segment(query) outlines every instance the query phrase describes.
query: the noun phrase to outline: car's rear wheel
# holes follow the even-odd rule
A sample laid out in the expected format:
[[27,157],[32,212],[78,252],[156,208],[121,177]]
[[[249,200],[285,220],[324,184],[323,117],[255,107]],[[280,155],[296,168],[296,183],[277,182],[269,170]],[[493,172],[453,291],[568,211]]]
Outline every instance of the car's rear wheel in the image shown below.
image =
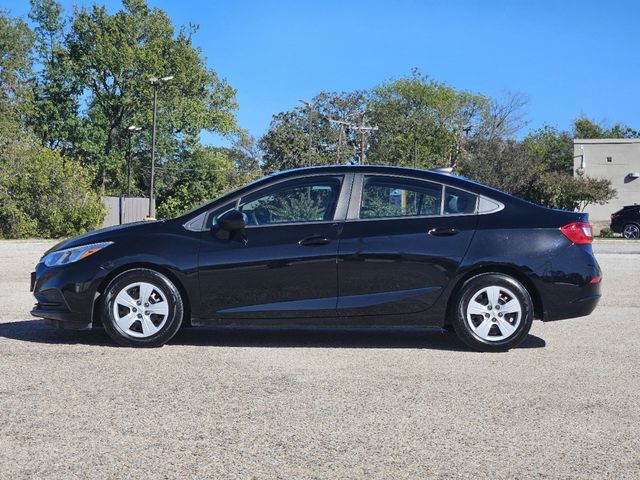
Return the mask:
[[473,277],[465,282],[456,297],[455,310],[452,320],[453,327],[458,337],[467,345],[473,349],[480,351],[503,351],[514,347],[521,343],[527,336],[531,327],[533,319],[533,305],[530,295],[524,286],[512,277],[498,273],[485,273]]
[[153,270],[147,269],[134,269],[124,272],[113,279],[105,291],[102,307],[102,321],[106,331],[116,343],[124,346],[141,347],[154,347],[161,346],[172,338],[178,330],[181,324],[183,315],[183,303],[179,292],[175,285],[165,276]]
[[640,238],[640,226],[637,225],[632,223],[629,223],[624,226],[623,230],[623,234],[624,238],[631,239],[636,239]]

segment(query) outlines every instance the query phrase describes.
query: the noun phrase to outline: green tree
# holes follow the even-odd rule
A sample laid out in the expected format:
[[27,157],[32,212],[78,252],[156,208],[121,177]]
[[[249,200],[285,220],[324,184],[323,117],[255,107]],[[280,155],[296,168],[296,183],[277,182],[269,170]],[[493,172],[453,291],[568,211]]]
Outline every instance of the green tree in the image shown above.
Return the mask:
[[31,0],[31,9],[29,16],[34,24],[35,54],[39,68],[34,80],[34,96],[33,113],[26,123],[45,145],[58,150],[64,154],[73,152],[74,146],[82,136],[83,123],[79,113],[82,87],[74,76],[68,49],[65,43],[67,21],[63,18],[61,6],[54,0]]
[[92,188],[90,177],[77,161],[63,158],[59,153],[41,145],[33,138],[23,134],[21,142],[2,142],[0,149],[0,236],[7,238],[42,237],[56,238],[79,234],[98,227],[104,216],[104,208],[99,197]]
[[[236,106],[235,91],[211,69],[207,68],[202,52],[193,45],[192,38],[198,28],[193,25],[176,29],[164,11],[149,7],[144,0],[123,0],[123,9],[112,14],[104,7],[96,5],[76,9],[68,22],[61,18],[61,7],[53,0],[34,0],[31,16],[37,27],[39,59],[44,66],[38,82],[37,108],[40,115],[35,119],[34,131],[50,146],[60,147],[89,167],[98,183],[104,181],[108,193],[119,194],[124,191],[126,180],[127,127],[134,124],[146,127],[136,140],[137,157],[149,159],[151,138],[151,105],[153,93],[149,78],[173,75],[173,80],[160,87],[158,98],[158,128],[157,143],[158,163],[178,161],[199,147],[199,134],[204,130],[227,134],[237,131],[234,110]],[[139,168],[135,187],[148,190],[149,172]]]
[[370,120],[379,129],[372,135],[369,156],[369,163],[401,165],[407,166],[414,165],[420,168],[442,167],[448,165],[455,166],[462,154],[462,145],[465,133],[477,127],[488,114],[490,104],[488,98],[467,92],[460,92],[444,84],[432,80],[415,69],[411,75],[387,82],[373,89],[370,100]]
[[184,159],[179,162],[173,161],[165,163],[161,168],[161,174],[175,179],[171,184],[167,183],[164,189],[160,194],[164,200],[158,207],[157,212],[159,218],[175,217],[195,207],[221,195],[228,190],[231,184],[230,177],[233,171],[233,165],[225,153],[211,147],[198,147],[192,152],[188,153]]
[[548,125],[528,134],[524,139],[524,144],[529,150],[535,158],[543,162],[551,171],[572,174],[573,170],[573,139],[570,133],[562,131]]
[[554,149],[540,147],[541,138],[551,138],[550,145],[557,145],[557,137],[548,130],[533,135],[534,140],[526,139],[522,142],[497,140],[474,142],[471,148],[471,155],[460,163],[460,173],[472,179],[544,206],[569,210],[582,210],[589,204],[603,204],[617,195],[608,180],[583,177],[577,177],[559,167],[563,165],[564,158],[560,157],[561,161],[557,163],[550,161],[555,156],[547,154]]
[[6,12],[0,10],[0,136],[4,140],[15,140],[20,130],[19,125],[24,122],[29,113],[31,97],[32,58],[31,54],[33,43],[33,34],[23,20],[10,18]]
[[573,134],[574,138],[586,139],[603,138],[640,138],[640,131],[634,129],[626,125],[618,123],[609,128],[599,123],[593,121],[585,117],[580,117],[574,121]]
[[[331,119],[349,123],[358,122],[358,113],[365,109],[366,100],[364,91],[347,93],[321,92],[313,98],[311,111],[306,107],[301,107],[274,115],[268,131],[263,136],[257,144],[262,151],[263,169],[268,173],[275,171],[312,165],[321,165],[341,163],[347,163],[353,160],[358,137],[355,131],[347,125],[332,122]],[[309,139],[311,135],[311,162],[309,162]]]

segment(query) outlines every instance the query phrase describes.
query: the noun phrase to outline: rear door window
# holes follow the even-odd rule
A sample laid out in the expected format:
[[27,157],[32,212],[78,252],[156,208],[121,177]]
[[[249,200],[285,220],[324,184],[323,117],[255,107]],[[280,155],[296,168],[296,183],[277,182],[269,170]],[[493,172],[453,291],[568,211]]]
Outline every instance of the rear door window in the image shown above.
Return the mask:
[[444,214],[447,215],[472,214],[476,213],[477,209],[478,198],[477,195],[448,186],[445,189]]
[[431,216],[440,215],[442,195],[442,185],[434,183],[401,178],[377,176],[373,175],[364,177],[359,217],[363,219],[422,216]]

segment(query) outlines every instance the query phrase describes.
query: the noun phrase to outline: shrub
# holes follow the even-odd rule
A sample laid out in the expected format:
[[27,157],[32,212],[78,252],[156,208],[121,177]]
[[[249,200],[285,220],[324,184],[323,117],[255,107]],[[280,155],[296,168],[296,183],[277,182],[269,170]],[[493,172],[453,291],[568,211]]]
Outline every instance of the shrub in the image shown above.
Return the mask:
[[0,238],[18,238],[35,237],[56,238],[80,234],[99,226],[104,216],[105,212],[99,196],[93,189],[89,178],[79,162],[65,158],[56,152],[41,146],[28,137],[9,144],[5,144],[0,150]]

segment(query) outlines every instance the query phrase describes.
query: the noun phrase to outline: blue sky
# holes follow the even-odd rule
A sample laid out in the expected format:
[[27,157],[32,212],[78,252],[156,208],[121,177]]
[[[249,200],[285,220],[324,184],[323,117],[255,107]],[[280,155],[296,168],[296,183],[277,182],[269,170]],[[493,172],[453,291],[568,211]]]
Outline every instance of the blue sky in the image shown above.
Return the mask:
[[[435,79],[461,89],[497,96],[506,91],[522,92],[529,96],[528,115],[530,129],[546,124],[569,129],[572,119],[583,114],[605,123],[623,122],[640,129],[640,2],[634,1],[421,1],[258,1],[149,0],[150,5],[165,9],[176,24],[198,23],[201,28],[195,38],[211,66],[237,90],[239,124],[258,137],[268,128],[272,114],[298,106],[298,99],[311,97],[321,90],[340,91],[369,88],[385,80],[408,74],[414,66]],[[29,8],[28,0],[0,0],[0,5],[16,15],[26,15]],[[63,0],[62,4],[69,13],[74,5],[93,2]],[[120,8],[120,0],[104,2],[111,11]],[[216,137],[207,137],[212,143],[219,143]]]

